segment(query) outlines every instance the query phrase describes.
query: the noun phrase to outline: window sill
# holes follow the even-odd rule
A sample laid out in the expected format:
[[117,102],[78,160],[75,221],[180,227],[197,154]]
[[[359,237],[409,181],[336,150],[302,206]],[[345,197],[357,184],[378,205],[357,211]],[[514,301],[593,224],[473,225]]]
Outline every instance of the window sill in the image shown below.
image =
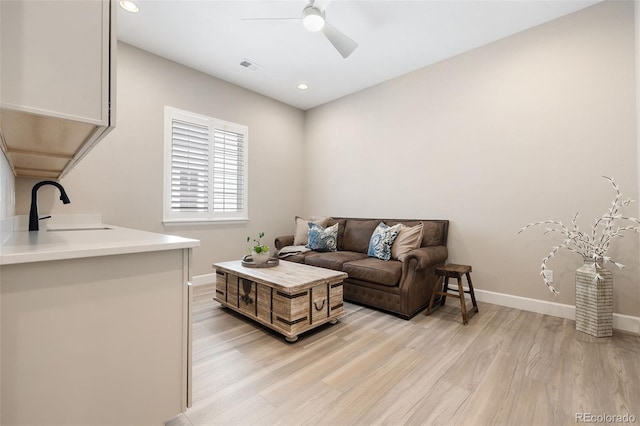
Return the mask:
[[221,218],[219,219],[164,219],[162,223],[166,226],[173,226],[194,225],[219,224],[242,223],[246,223],[250,220],[247,218]]

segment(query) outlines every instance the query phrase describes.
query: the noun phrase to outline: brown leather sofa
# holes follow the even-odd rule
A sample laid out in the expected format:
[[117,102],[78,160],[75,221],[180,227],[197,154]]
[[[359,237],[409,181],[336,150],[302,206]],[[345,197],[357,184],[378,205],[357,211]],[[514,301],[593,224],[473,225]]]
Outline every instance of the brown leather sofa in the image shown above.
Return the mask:
[[[435,268],[444,265],[449,253],[446,246],[449,220],[413,220],[346,218],[330,218],[327,227],[338,223],[338,231],[337,252],[320,252],[312,251],[288,256],[285,260],[346,272],[349,276],[344,282],[344,299],[353,302],[393,313],[404,319],[409,319],[427,306],[436,281]],[[369,243],[374,230],[381,221],[390,226],[401,223],[411,227],[423,222],[423,235],[420,247],[409,252],[402,261],[396,260],[381,260],[367,255]],[[274,246],[279,250],[294,243],[294,235],[277,237]]]

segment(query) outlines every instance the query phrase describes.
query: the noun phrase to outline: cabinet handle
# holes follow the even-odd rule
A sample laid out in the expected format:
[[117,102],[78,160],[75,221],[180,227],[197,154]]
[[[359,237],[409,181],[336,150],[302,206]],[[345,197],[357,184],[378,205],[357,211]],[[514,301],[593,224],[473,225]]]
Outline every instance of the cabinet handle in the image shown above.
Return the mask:
[[314,306],[317,311],[321,311],[324,307],[325,305],[325,301],[326,301],[323,297],[322,302],[322,303],[320,307],[318,307],[318,302],[316,301],[314,301]]

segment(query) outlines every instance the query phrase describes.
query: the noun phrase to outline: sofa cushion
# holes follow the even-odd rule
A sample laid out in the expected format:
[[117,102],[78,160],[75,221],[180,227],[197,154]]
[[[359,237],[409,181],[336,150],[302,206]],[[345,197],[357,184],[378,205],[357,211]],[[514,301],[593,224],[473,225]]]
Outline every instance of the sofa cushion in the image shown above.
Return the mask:
[[342,251],[333,252],[319,253],[315,252],[313,256],[310,255],[305,257],[305,264],[339,271],[343,271],[343,265],[348,262],[360,259],[366,258],[366,254],[354,252]]
[[394,260],[386,261],[371,257],[368,257],[363,259],[350,261],[343,265],[342,271],[347,273],[350,278],[379,284],[387,286],[395,286],[399,284],[402,272],[402,262]]
[[420,224],[411,227],[400,223],[400,228],[398,234],[391,247],[391,258],[398,260],[403,261],[407,253],[414,249],[419,248],[423,237],[423,223],[418,223]]
[[323,227],[327,227],[327,222],[329,218],[323,217],[310,217],[309,219],[305,219],[298,216],[297,215],[295,219],[296,225],[294,235],[294,241],[292,245],[306,245],[308,242],[308,233],[309,231],[308,222],[312,222],[317,224]]
[[380,222],[380,220],[350,220],[352,219],[346,221],[342,244],[342,250],[364,253],[366,254],[368,250],[370,240],[374,230]]
[[379,259],[387,261],[391,259],[391,248],[397,236],[400,229],[400,224],[390,227],[385,224],[381,221],[375,229],[371,237],[367,254],[371,257],[375,257]]
[[306,247],[312,250],[322,252],[332,252],[337,250],[338,224],[325,228],[313,222],[308,222],[309,232],[308,237],[309,241]]

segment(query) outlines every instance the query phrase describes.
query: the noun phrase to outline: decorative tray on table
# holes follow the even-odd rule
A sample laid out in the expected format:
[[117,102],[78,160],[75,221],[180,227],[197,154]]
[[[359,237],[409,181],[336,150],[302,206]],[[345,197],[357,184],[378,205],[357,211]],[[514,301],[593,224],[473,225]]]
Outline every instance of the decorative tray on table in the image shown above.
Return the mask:
[[246,267],[259,268],[267,268],[277,266],[279,263],[279,259],[274,257],[270,258],[264,263],[255,263],[251,255],[245,255],[242,259],[242,265]]

